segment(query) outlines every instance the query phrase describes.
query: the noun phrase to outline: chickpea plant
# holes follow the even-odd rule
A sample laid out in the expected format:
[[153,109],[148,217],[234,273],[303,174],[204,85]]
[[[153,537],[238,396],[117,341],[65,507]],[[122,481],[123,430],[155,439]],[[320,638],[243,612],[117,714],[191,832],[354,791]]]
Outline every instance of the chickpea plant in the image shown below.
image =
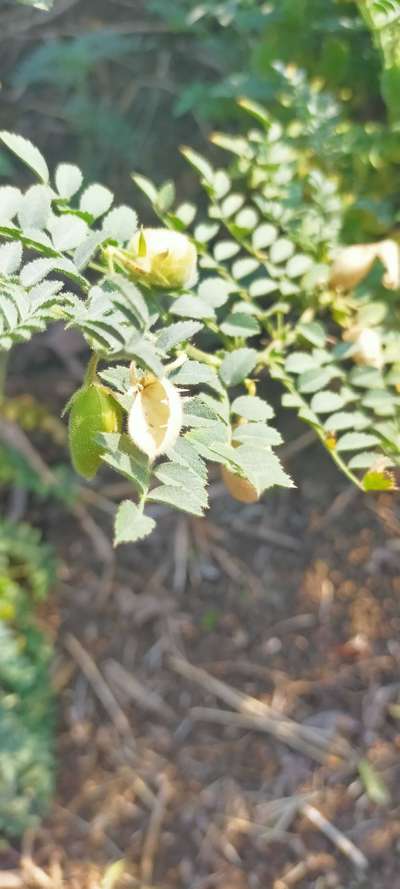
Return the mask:
[[398,327],[399,250],[390,234],[379,243],[341,246],[340,233],[346,196],[341,195],[340,183],[323,173],[293,121],[285,130],[258,105],[243,99],[240,104],[256,123],[245,136],[213,135],[213,142],[230,155],[227,165],[214,169],[207,160],[186,147],[182,153],[198,173],[207,198],[208,212],[199,219],[195,205],[176,202],[174,185],[169,181],[159,188],[139,174],[132,179],[147,196],[158,219],[157,227],[142,228],[131,206],[113,206],[113,194],[100,184],[83,185],[80,169],[68,163],[57,166],[53,181],[40,151],[20,135],[1,132],[2,143],[31,169],[38,182],[24,193],[10,185],[0,188],[0,349],[5,352],[57,320],[80,330],[92,352],[84,381],[67,406],[71,457],[76,471],[90,480],[104,463],[132,482],[132,498],[119,505],[115,523],[115,543],[130,542],[147,536],[156,524],[145,507],[158,502],[201,517],[207,506],[207,464],[219,464],[228,491],[241,502],[254,502],[273,486],[294,486],[275,450],[283,440],[272,422],[274,412],[264,395],[268,378],[281,383],[284,404],[311,426],[340,469],[363,491],[393,490],[400,457],[400,335]]

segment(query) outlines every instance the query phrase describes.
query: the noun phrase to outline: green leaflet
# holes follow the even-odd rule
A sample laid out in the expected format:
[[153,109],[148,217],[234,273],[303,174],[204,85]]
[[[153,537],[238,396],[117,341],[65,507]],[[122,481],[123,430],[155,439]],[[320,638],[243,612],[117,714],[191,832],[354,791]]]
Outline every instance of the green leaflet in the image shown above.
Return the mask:
[[134,502],[126,500],[119,505],[115,520],[114,543],[115,546],[125,543],[133,543],[146,537],[150,534],[155,527],[155,522],[152,518],[145,516]]

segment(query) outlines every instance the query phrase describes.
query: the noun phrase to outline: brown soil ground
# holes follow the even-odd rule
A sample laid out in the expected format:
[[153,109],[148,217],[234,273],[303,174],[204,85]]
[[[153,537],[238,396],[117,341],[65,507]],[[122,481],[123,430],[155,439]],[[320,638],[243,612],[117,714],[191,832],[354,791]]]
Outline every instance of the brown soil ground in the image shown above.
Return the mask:
[[[399,889],[400,815],[400,692],[399,669],[400,516],[397,499],[388,496],[365,498],[349,489],[314,444],[292,457],[286,451],[287,465],[299,484],[297,490],[269,494],[261,504],[244,507],[233,502],[215,478],[209,515],[203,522],[160,510],[157,531],[142,545],[121,547],[114,556],[108,545],[115,502],[128,493],[111,475],[89,488],[91,504],[81,525],[55,502],[28,502],[26,517],[40,525],[59,551],[60,583],[44,619],[56,638],[55,686],[59,694],[58,781],[57,800],[44,826],[23,842],[24,861],[16,848],[0,854],[0,868],[20,872],[23,886],[75,889],[154,887],[161,889]],[[111,863],[124,858],[124,872],[114,885]],[[65,382],[54,384],[64,394]]]
[[[22,848],[0,846],[0,889],[306,889],[400,889],[400,569],[400,510],[397,496],[365,499],[349,488],[314,444],[285,457],[299,488],[270,494],[256,507],[235,505],[215,478],[208,518],[198,522],[160,509],[157,532],[142,545],[122,547],[114,555],[109,544],[114,505],[130,491],[106,474],[88,491],[79,520],[53,502],[7,493],[6,509],[40,527],[55,546],[60,560],[59,585],[42,619],[56,640],[54,680],[59,700],[57,799],[43,827],[23,840]],[[67,136],[49,87],[35,102],[10,86],[9,75],[39,32],[14,26],[21,14],[6,4],[1,21],[2,126],[28,132],[35,142],[61,156]],[[36,344],[27,348],[11,382],[15,392],[33,391],[47,403],[50,388],[58,411],[71,392],[73,375],[82,380],[79,359],[54,338],[52,348],[65,360],[64,374],[55,378],[53,365]],[[125,21],[132,2],[65,2],[66,20],[48,20],[48,37],[102,24],[111,5]],[[116,100],[108,67],[98,87],[111,103]],[[37,442],[48,462],[58,458],[50,441]],[[123,858],[120,876],[109,867]],[[49,361],[40,378],[36,365]]]

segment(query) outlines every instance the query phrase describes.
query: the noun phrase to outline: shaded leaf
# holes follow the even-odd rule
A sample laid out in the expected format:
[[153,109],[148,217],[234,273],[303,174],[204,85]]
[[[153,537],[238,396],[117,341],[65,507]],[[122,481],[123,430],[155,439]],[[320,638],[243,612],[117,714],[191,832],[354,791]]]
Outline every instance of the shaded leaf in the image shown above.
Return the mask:
[[243,381],[249,375],[256,365],[257,359],[257,354],[256,350],[248,348],[240,348],[232,352],[227,354],[223,360],[219,369],[219,373],[222,380],[226,386],[234,386]]
[[292,242],[285,238],[280,238],[272,244],[269,255],[270,261],[273,263],[280,264],[284,262],[290,258],[294,252],[295,248]]
[[33,185],[24,195],[18,211],[18,219],[22,229],[41,229],[45,227],[50,217],[52,192],[46,185]]
[[198,288],[198,294],[200,298],[213,307],[216,308],[220,307],[225,304],[232,290],[232,286],[229,282],[217,277],[209,277],[202,281]]
[[275,428],[267,426],[265,423],[249,422],[234,428],[232,435],[232,440],[236,442],[249,443],[254,442],[255,445],[279,446],[282,442],[282,438],[280,434]]
[[76,248],[86,240],[88,231],[88,227],[84,220],[77,216],[72,214],[65,214],[59,217],[54,217],[49,226],[55,248],[61,252]]
[[207,182],[212,183],[213,179],[213,169],[206,159],[199,154],[188,147],[184,147],[180,150],[186,159],[201,175]]
[[376,435],[362,432],[348,432],[337,441],[336,449],[341,452],[344,451],[360,450],[364,448],[372,447],[380,442]]
[[321,392],[318,392],[313,398],[311,402],[311,409],[317,413],[322,414],[338,410],[344,406],[343,399],[340,394],[329,391],[325,391]]
[[303,254],[297,254],[291,258],[287,264],[285,270],[287,275],[291,278],[295,278],[299,277],[303,275],[309,270],[312,265],[312,260],[310,257]]
[[262,277],[264,278],[258,278],[250,284],[249,288],[249,292],[252,297],[255,298],[261,297],[277,290],[278,288],[277,282],[270,278]]
[[207,384],[214,389],[219,392],[221,391],[221,384],[215,370],[209,366],[200,362],[191,360],[187,360],[178,370],[173,372],[170,378],[177,384],[181,386],[201,385]]
[[243,194],[232,193],[221,203],[221,209],[222,215],[226,218],[228,218],[238,211],[243,204],[245,199]]
[[191,338],[202,329],[202,324],[195,321],[183,321],[163,327],[158,336],[157,343],[158,347],[164,351],[168,351],[177,345]]
[[321,348],[325,345],[326,339],[326,334],[322,325],[318,322],[311,322],[307,323],[303,323],[299,324],[297,330],[305,339],[313,345]]
[[200,496],[197,489],[193,489],[193,485],[190,491],[171,485],[161,485],[152,489],[148,496],[149,501],[164,503],[169,505],[179,510],[198,516],[203,516],[207,503],[207,498],[204,491],[204,496]]
[[19,135],[5,131],[0,131],[0,138],[8,148],[42,180],[42,182],[47,183],[49,179],[49,171],[45,160],[41,153],[30,141]]
[[164,212],[168,211],[175,200],[175,187],[173,181],[167,181],[159,190],[157,196],[157,206],[160,211],[164,213]]
[[68,201],[80,188],[83,180],[83,175],[78,166],[66,163],[58,164],[55,174],[55,182],[57,190],[60,196]]
[[175,299],[170,308],[171,314],[194,319],[213,319],[215,315],[213,308],[203,300],[199,298],[188,294],[185,294]]
[[361,430],[368,426],[370,422],[367,416],[361,412],[340,412],[332,414],[325,422],[325,427],[332,432],[338,432],[346,429]]
[[231,312],[220,325],[220,329],[222,333],[228,336],[248,338],[257,335],[260,331],[260,326],[257,320],[253,316],[238,312]]
[[16,241],[14,242],[6,243],[0,246],[0,273],[7,275],[11,275],[18,271],[22,260],[22,244]]
[[77,248],[74,254],[74,262],[79,270],[84,270],[97,251],[104,239],[104,234],[99,232],[90,232],[86,238]]
[[300,352],[293,352],[287,359],[285,363],[285,370],[289,373],[298,374],[302,374],[310,370],[315,369],[316,365],[315,359],[310,353],[298,351]]
[[137,448],[134,445],[127,435],[116,433],[101,434],[97,436],[98,442],[107,450],[102,456],[102,460],[132,482],[140,494],[146,493],[150,479],[149,462],[146,456]]
[[157,190],[151,181],[145,177],[136,173],[132,178],[135,183],[140,189],[148,198],[152,204],[155,204],[157,200]]
[[246,258],[240,259],[235,262],[232,267],[232,274],[235,280],[240,280],[243,278],[248,276],[257,270],[259,266],[259,261],[250,257]]
[[366,367],[357,367],[352,370],[349,377],[351,383],[362,388],[371,389],[383,389],[385,384],[382,373],[374,368],[365,366]]
[[94,183],[87,188],[83,193],[80,200],[80,210],[96,218],[102,215],[108,211],[113,201],[113,195],[111,191],[98,183]]
[[167,451],[167,456],[176,463],[177,463],[189,469],[204,481],[207,479],[207,469],[206,465],[192,444],[184,437],[180,437],[175,444],[173,448]]
[[307,393],[312,393],[324,388],[335,376],[340,376],[340,372],[337,368],[330,366],[324,366],[307,371],[301,374],[298,380],[298,385],[300,392]]
[[240,245],[236,241],[230,240],[220,240],[216,245],[214,249],[214,257],[217,262],[222,262],[227,260],[231,258],[236,255],[240,250]]
[[13,219],[18,212],[23,199],[22,193],[19,189],[12,186],[4,186],[0,188],[0,220],[7,222]]
[[253,247],[258,250],[271,246],[278,236],[278,229],[270,223],[266,223],[257,227],[253,234],[252,239]]
[[104,234],[120,242],[124,243],[130,240],[130,239],[136,231],[138,222],[137,215],[130,207],[122,205],[114,208],[104,217],[102,226]]
[[271,419],[274,415],[274,411],[272,407],[258,396],[243,395],[245,396],[240,396],[234,400],[231,406],[232,413],[236,414],[250,421],[265,421]]
[[148,536],[153,530],[155,526],[155,521],[151,518],[144,515],[134,502],[126,500],[119,505],[115,520],[115,529],[114,546],[124,543],[128,543],[135,542]]

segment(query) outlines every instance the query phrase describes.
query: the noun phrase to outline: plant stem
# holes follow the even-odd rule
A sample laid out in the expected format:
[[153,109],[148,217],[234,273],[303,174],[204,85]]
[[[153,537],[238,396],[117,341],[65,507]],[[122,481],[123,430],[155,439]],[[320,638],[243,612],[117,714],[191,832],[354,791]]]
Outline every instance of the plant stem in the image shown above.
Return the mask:
[[339,455],[335,449],[328,448],[325,441],[322,433],[321,433],[314,427],[315,431],[328,452],[338,467],[342,472],[349,480],[353,484],[361,491],[365,493],[365,491],[361,481],[353,474],[346,464]]
[[[310,423],[310,425],[333,460],[342,472],[360,491],[365,492],[362,482],[357,477],[349,468],[343,459],[337,452],[335,448],[330,448],[327,444],[325,430],[314,423]],[[288,392],[300,399],[305,409],[309,409],[307,403],[302,397],[289,378],[282,372],[282,368],[279,367],[279,376],[276,378],[284,385]]]
[[99,357],[97,353],[93,353],[88,363],[85,375],[84,381],[84,385],[88,386],[95,382],[98,363],[99,361]]
[[215,368],[219,367],[221,363],[221,359],[214,355],[210,355],[197,347],[189,344],[186,348],[186,353],[188,357]]

